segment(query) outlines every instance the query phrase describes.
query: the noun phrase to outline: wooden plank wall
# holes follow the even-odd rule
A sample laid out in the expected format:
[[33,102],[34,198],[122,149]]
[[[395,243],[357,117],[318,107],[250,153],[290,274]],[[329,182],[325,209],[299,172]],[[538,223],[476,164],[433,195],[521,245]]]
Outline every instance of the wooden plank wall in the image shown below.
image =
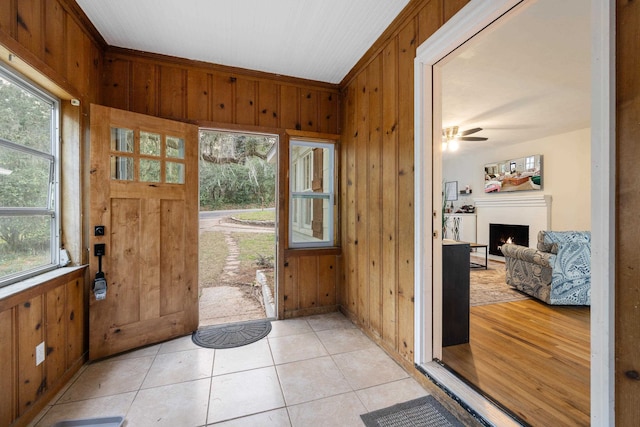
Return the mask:
[[343,310],[371,335],[377,338],[383,346],[409,362],[413,362],[414,332],[414,192],[413,140],[414,126],[414,88],[413,71],[416,48],[467,2],[462,0],[424,0],[411,2],[344,80],[342,84],[342,129],[341,212],[343,263],[343,275],[339,298]]
[[[87,21],[74,0],[0,0],[0,43],[20,60],[8,60],[9,64],[58,95],[62,92],[81,101],[81,108],[71,106],[68,99],[63,99],[61,113],[63,143],[62,150],[64,169],[62,180],[63,243],[70,250],[72,261],[82,264],[86,261],[82,232],[82,189],[83,170],[77,159],[81,159],[88,129],[87,115],[89,103],[98,101],[102,66],[104,42]],[[76,272],[0,300],[0,388],[3,396],[0,400],[0,425],[26,426],[82,365],[86,354],[86,293],[84,268]],[[35,366],[35,346],[43,341],[46,345],[46,360],[39,366]]]
[[1,0],[0,5],[0,42],[76,98],[90,102],[96,102],[101,74],[104,42],[82,15],[78,15],[79,7],[71,0]]
[[[285,130],[296,130],[306,137],[338,134],[340,92],[337,85],[278,76],[182,59],[120,49],[109,48],[106,54],[103,104],[112,107],[175,120],[192,122],[204,127],[214,127],[238,130],[277,133],[283,137]],[[280,248],[278,260],[279,317],[286,318],[337,310],[338,270],[340,251],[286,251],[286,219],[280,222]],[[280,143],[281,166],[287,167],[288,147]],[[287,188],[288,170],[280,170],[279,185],[282,190]],[[279,203],[281,218],[288,218],[286,200],[281,196]]]
[[102,104],[115,108],[181,121],[195,122],[204,126],[208,123],[220,127],[231,125],[243,127],[247,130],[258,128],[273,129],[292,129],[324,133],[338,133],[339,86],[324,83],[284,77],[176,58],[114,48],[108,48],[105,58],[104,95]]
[[282,298],[283,307],[282,312],[284,318],[289,318],[335,311],[337,310],[337,293],[339,261],[339,257],[336,250],[322,251],[295,251],[285,251],[284,268],[284,294]]
[[640,263],[640,254],[637,249],[637,243],[640,239],[640,225],[637,213],[640,209],[640,200],[638,162],[640,158],[640,129],[638,125],[640,118],[640,75],[637,71],[640,67],[640,3],[626,0],[617,1],[616,20],[616,116],[617,148],[616,241],[615,336],[615,414],[615,425],[620,426],[640,426],[640,353],[637,348],[640,337],[640,282],[638,278],[638,267]]
[[[18,419],[17,425],[22,425],[39,413],[49,399],[53,397],[80,367],[84,361],[84,321],[85,315],[84,292],[84,269],[79,269],[40,286],[0,300],[0,387],[3,397],[0,401],[0,425],[8,426]],[[45,342],[45,361],[36,366],[36,345]]]

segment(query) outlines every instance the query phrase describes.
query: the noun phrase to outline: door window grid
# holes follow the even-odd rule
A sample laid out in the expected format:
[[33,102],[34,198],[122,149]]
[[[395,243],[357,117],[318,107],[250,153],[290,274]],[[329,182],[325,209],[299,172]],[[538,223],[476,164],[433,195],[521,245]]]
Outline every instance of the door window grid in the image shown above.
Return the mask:
[[111,179],[116,180],[176,184],[184,184],[185,180],[184,149],[184,139],[179,137],[154,133],[141,130],[134,130],[123,128],[111,127]]

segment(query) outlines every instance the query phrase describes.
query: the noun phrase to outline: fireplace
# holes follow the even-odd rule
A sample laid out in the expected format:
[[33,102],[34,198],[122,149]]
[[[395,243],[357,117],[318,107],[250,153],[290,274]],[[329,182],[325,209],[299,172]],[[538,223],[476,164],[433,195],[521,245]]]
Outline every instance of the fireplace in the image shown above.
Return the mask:
[[493,223],[489,225],[489,254],[499,256],[503,256],[500,250],[501,245],[505,243],[511,243],[527,247],[529,246],[529,225],[494,224]]

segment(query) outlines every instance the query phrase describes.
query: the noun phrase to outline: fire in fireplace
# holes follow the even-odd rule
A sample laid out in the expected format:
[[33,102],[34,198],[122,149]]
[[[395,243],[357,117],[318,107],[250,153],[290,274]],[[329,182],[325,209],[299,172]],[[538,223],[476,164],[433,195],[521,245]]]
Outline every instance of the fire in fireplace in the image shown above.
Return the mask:
[[490,229],[489,234],[489,254],[499,256],[503,256],[500,247],[505,243],[511,243],[528,247],[529,245],[529,225],[497,224],[489,224]]

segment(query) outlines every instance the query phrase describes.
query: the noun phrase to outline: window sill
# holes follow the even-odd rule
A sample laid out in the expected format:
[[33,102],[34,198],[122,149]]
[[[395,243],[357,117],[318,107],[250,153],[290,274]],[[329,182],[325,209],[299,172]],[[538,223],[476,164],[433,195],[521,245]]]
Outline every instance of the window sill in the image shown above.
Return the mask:
[[0,288],[0,301],[7,299],[32,289],[53,281],[67,275],[86,268],[86,265],[81,266],[61,267],[33,277]]

